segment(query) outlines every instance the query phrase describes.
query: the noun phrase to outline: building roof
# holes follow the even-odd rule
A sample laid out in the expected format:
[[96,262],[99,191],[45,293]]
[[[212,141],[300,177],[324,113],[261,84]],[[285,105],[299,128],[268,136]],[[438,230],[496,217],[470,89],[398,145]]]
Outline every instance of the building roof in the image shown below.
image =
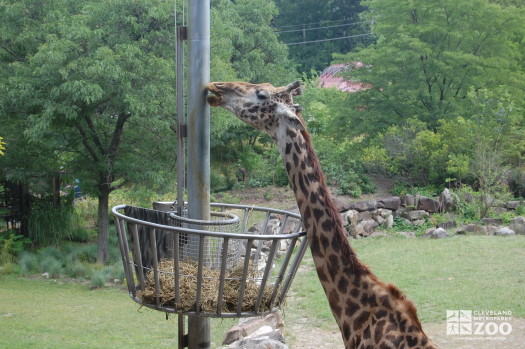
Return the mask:
[[355,81],[351,79],[345,79],[342,75],[365,66],[363,62],[354,62],[350,63],[334,64],[324,69],[319,78],[319,82],[321,87],[329,88],[334,87],[341,91],[346,92],[354,93],[359,91],[369,89],[371,85],[364,83],[360,81]]

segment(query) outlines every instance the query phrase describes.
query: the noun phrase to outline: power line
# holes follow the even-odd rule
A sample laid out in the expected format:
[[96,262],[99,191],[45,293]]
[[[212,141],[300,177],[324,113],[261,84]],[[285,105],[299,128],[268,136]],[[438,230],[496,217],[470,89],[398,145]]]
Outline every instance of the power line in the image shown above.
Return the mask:
[[346,36],[339,37],[327,39],[323,39],[308,41],[297,42],[289,43],[285,43],[285,45],[289,45],[287,46],[294,45],[305,44],[312,43],[330,41],[344,39],[350,38],[361,37],[365,36],[374,35],[374,33],[363,33],[365,34],[361,34]]
[[282,33],[299,32],[315,30],[322,29],[338,27],[341,27],[354,25],[368,23],[372,23],[372,21],[363,21],[361,22],[357,22],[342,24],[336,25],[326,26],[311,28],[306,28],[289,30],[281,31],[277,31],[274,33]]
[[339,19],[341,20],[324,21],[312,23],[306,23],[290,25],[278,26],[275,27],[276,29],[283,28],[291,27],[304,26],[322,24],[334,23],[336,22],[347,21],[350,19]]

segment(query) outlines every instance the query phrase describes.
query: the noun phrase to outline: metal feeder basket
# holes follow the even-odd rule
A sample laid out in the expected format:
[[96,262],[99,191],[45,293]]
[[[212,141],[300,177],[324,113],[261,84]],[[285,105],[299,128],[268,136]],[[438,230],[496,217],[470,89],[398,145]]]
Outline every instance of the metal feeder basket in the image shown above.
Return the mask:
[[[283,303],[307,247],[306,232],[302,231],[301,215],[287,211],[253,206],[216,203],[211,205],[211,220],[207,221],[190,219],[177,215],[172,211],[166,212],[125,205],[114,206],[112,210],[115,220],[128,290],[131,298],[142,306],[170,313],[214,317],[250,317],[259,316],[278,310]],[[248,228],[248,222],[251,216],[259,217],[263,223],[256,224],[260,229]]]

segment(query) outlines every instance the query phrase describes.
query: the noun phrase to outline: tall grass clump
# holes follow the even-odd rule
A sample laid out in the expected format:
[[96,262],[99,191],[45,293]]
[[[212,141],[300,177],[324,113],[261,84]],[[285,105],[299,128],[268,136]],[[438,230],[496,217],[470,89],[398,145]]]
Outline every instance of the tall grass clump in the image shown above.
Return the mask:
[[73,232],[76,230],[76,218],[72,203],[68,200],[63,200],[62,204],[58,206],[50,205],[48,200],[43,199],[37,202],[31,207],[31,211],[28,218],[28,223],[29,237],[35,246],[43,246],[57,244],[64,240],[71,240]]

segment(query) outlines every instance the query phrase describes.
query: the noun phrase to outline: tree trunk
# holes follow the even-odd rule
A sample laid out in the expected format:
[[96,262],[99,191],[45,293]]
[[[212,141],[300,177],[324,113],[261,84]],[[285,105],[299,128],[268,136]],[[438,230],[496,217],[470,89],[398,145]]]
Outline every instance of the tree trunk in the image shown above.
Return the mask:
[[98,240],[98,244],[97,263],[105,264],[108,260],[108,252],[109,220],[108,209],[109,211],[109,195],[110,191],[109,188],[104,188],[106,189],[102,190],[98,198],[98,227],[99,231]]

